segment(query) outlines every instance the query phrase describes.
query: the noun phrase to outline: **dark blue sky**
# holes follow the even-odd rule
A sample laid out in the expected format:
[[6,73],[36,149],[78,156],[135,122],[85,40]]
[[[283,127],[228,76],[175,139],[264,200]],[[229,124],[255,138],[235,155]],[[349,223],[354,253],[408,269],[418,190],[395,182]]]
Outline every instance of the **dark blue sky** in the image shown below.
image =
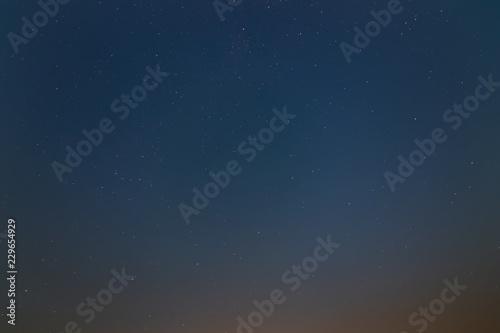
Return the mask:
[[[211,1],[152,1],[132,2],[70,1],[16,53],[7,36],[10,32],[21,35],[22,17],[31,18],[40,8],[36,1],[0,2],[0,29],[4,36],[0,54],[0,137],[3,160],[0,176],[0,232],[6,232],[8,218],[16,219],[17,288],[16,328],[11,326],[3,310],[0,317],[8,332],[63,332],[67,322],[75,321],[83,332],[237,332],[238,319],[256,310],[252,302],[269,299],[272,289],[283,289],[286,299],[254,332],[416,332],[425,325],[408,323],[410,315],[440,296],[444,280],[457,281],[469,287],[433,321],[428,320],[427,332],[494,332],[499,330],[499,201],[500,87],[483,85],[481,92],[491,94],[455,131],[443,118],[443,113],[476,92],[480,76],[500,82],[499,5],[496,1],[400,1],[401,10],[348,64],[339,45],[343,42],[354,45],[355,26],[362,28],[374,18],[369,12],[384,10],[390,1],[243,1],[220,20]],[[193,190],[213,181],[208,173],[223,170],[234,159],[242,169],[215,198],[186,224],[178,208],[181,203],[192,206]],[[383,176],[386,171],[397,174],[400,154],[407,160],[417,140],[429,139],[434,128],[442,128],[447,137],[404,182],[396,184],[394,193]],[[53,162],[65,163],[67,145],[76,150],[79,142],[86,139],[81,130],[98,129],[102,119],[109,119],[114,129],[60,182],[52,167]],[[341,245],[295,292],[282,280],[282,274],[314,253],[318,237],[328,238]],[[123,267],[135,278],[88,324],[75,310],[88,297],[95,297]],[[250,162],[237,150],[240,144],[271,126],[271,119],[286,106],[287,112],[296,116],[281,132],[273,132],[273,140]],[[110,105],[142,85],[148,67],[168,73],[122,121]],[[8,304],[7,292],[1,291],[1,305]],[[7,256],[6,239],[0,245]]]

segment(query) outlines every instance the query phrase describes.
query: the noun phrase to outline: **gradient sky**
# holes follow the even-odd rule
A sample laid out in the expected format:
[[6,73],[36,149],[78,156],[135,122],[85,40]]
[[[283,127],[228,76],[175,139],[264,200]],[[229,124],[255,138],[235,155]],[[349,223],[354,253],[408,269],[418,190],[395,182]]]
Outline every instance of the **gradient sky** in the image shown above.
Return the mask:
[[[500,87],[456,131],[443,121],[443,112],[473,93],[481,76],[500,81],[500,3],[496,1],[400,1],[404,9],[348,64],[339,46],[343,42],[353,44],[355,26],[362,27],[373,19],[369,11],[386,9],[388,1],[261,1],[245,0],[220,20],[211,1],[69,1],[16,55],[6,34],[20,34],[23,15],[30,18],[40,9],[35,0],[12,2],[0,1],[0,30],[4,36],[0,54],[0,135],[2,159],[0,177],[0,233],[6,232],[8,218],[16,219],[17,305],[16,327],[6,324],[7,283],[1,283],[1,332],[63,332],[67,322],[76,321],[83,332],[179,332],[236,333],[238,316],[247,317],[255,308],[251,302],[269,299],[271,290],[282,289],[287,298],[255,333],[418,332],[407,320],[411,314],[440,296],[446,280],[455,279],[469,287],[428,326],[425,333],[500,332],[500,250],[499,203]],[[194,187],[200,188],[211,180],[209,172],[223,170],[230,159],[239,161],[243,171],[187,225],[177,208],[180,203],[191,204]],[[397,172],[399,155],[406,157],[415,149],[414,139],[424,140],[437,126],[444,129],[449,138],[392,193],[384,177],[385,171]],[[111,119],[116,128],[60,183],[50,164],[64,161],[67,145],[74,148],[84,137],[80,131],[96,128],[103,117]],[[342,245],[294,293],[282,282],[282,274],[314,252],[318,237],[327,238]],[[274,109],[284,109],[297,116],[251,163],[236,151],[240,143],[269,125]],[[135,277],[89,325],[75,311],[79,304],[108,286],[113,270],[123,269]],[[122,122],[110,107],[112,102],[142,82],[148,66],[170,73]],[[7,241],[0,237],[1,256],[7,256]]]

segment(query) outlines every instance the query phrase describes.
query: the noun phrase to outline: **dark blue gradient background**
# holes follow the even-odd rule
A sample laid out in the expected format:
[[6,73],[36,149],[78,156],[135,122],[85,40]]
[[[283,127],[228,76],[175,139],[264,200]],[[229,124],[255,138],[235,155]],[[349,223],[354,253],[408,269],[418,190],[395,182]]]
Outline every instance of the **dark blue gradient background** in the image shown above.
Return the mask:
[[[67,321],[76,321],[84,332],[214,332],[236,332],[237,318],[255,310],[251,302],[264,300],[275,287],[285,289],[281,274],[313,253],[317,237],[329,236],[342,246],[295,292],[286,291],[287,301],[254,332],[264,333],[289,332],[417,332],[408,322],[409,315],[439,296],[446,278],[469,286],[425,331],[431,333],[499,332],[500,328],[499,255],[500,88],[455,132],[441,120],[444,111],[474,92],[479,74],[500,81],[499,1],[401,1],[405,9],[348,65],[339,47],[340,42],[353,43],[353,28],[371,20],[370,11],[384,9],[388,1],[244,1],[221,23],[210,1],[72,1],[15,55],[6,36],[0,49],[0,140],[1,144],[0,201],[0,232],[4,232],[9,216],[17,221],[18,294],[16,328],[6,324],[7,283],[0,284],[2,332],[63,332]],[[60,184],[50,165],[55,160],[63,163],[66,144],[75,147],[83,129],[93,129],[107,116],[117,128]],[[208,172],[222,170],[228,160],[239,160],[244,170],[186,226],[177,205],[191,202],[193,189],[211,181]],[[392,194],[382,173],[398,169],[398,155],[408,156],[416,147],[413,140],[427,138],[435,127],[445,128],[448,139]],[[107,286],[112,270],[124,268],[136,277],[88,326],[75,312],[77,305]],[[110,111],[111,102],[143,81],[146,66],[157,66],[171,74],[122,122]],[[239,143],[268,125],[273,108],[283,109],[298,116],[249,164],[236,151]],[[22,15],[30,17],[39,8],[34,0],[12,3],[0,1],[0,30],[4,37],[10,32],[20,33]],[[7,256],[6,242],[0,247]]]

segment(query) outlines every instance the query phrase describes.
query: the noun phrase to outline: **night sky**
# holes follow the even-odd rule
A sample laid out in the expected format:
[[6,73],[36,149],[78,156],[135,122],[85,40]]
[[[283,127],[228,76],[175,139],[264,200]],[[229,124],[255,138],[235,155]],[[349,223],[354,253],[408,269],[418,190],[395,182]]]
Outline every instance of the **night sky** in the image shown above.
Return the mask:
[[[0,1],[0,28],[3,40],[0,49],[0,153],[0,252],[3,281],[0,285],[0,332],[87,333],[197,333],[368,333],[460,333],[500,331],[500,155],[500,4],[498,0],[304,1],[293,0],[113,1]],[[7,231],[9,218],[15,220],[16,286],[16,326],[8,324]],[[41,26],[30,29],[34,18]]]

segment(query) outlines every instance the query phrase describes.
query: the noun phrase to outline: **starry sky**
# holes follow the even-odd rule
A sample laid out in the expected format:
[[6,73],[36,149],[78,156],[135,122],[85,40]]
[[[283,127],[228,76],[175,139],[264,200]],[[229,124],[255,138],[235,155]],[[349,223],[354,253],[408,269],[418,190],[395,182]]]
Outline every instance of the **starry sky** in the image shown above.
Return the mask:
[[[7,232],[7,219],[16,220],[17,292],[16,327],[7,324],[7,282],[1,282],[1,331],[61,333],[70,321],[79,325],[65,332],[162,332],[253,333],[239,327],[238,316],[247,322],[257,303],[270,299],[272,290],[281,289],[286,300],[251,331],[260,333],[405,332],[500,332],[500,211],[500,156],[500,86],[482,87],[490,96],[454,130],[442,115],[475,93],[480,77],[500,83],[500,3],[495,0],[400,0],[400,10],[364,48],[354,47],[356,31],[375,19],[369,12],[387,10],[389,1],[342,0],[322,1],[275,0],[235,2],[219,16],[212,0],[68,1],[34,35],[13,47],[9,32],[22,38],[23,16],[30,21],[41,8],[36,0],[0,1],[2,44],[0,51],[0,145],[2,159],[0,177],[0,234]],[[399,155],[406,159],[417,147],[414,141],[430,138],[437,127],[447,136],[403,182],[398,182],[392,192],[384,173],[398,173]],[[313,255],[320,239],[340,245],[293,291],[282,275]],[[76,310],[89,297],[96,297],[123,268],[133,278],[88,322]],[[408,317],[441,297],[443,288],[455,280],[468,287],[427,324],[411,325]],[[240,169],[204,208],[194,208],[194,191],[215,180],[209,174],[227,170],[232,160]],[[91,152],[71,169],[65,161],[68,151],[87,138],[82,132],[101,128]],[[6,270],[7,240],[1,234],[2,270]],[[344,42],[356,49],[348,63],[340,45]],[[190,206],[189,224],[178,206]],[[136,103],[129,96],[145,92],[148,96]],[[58,178],[54,162],[68,172]],[[270,143],[255,142],[272,132]]]

